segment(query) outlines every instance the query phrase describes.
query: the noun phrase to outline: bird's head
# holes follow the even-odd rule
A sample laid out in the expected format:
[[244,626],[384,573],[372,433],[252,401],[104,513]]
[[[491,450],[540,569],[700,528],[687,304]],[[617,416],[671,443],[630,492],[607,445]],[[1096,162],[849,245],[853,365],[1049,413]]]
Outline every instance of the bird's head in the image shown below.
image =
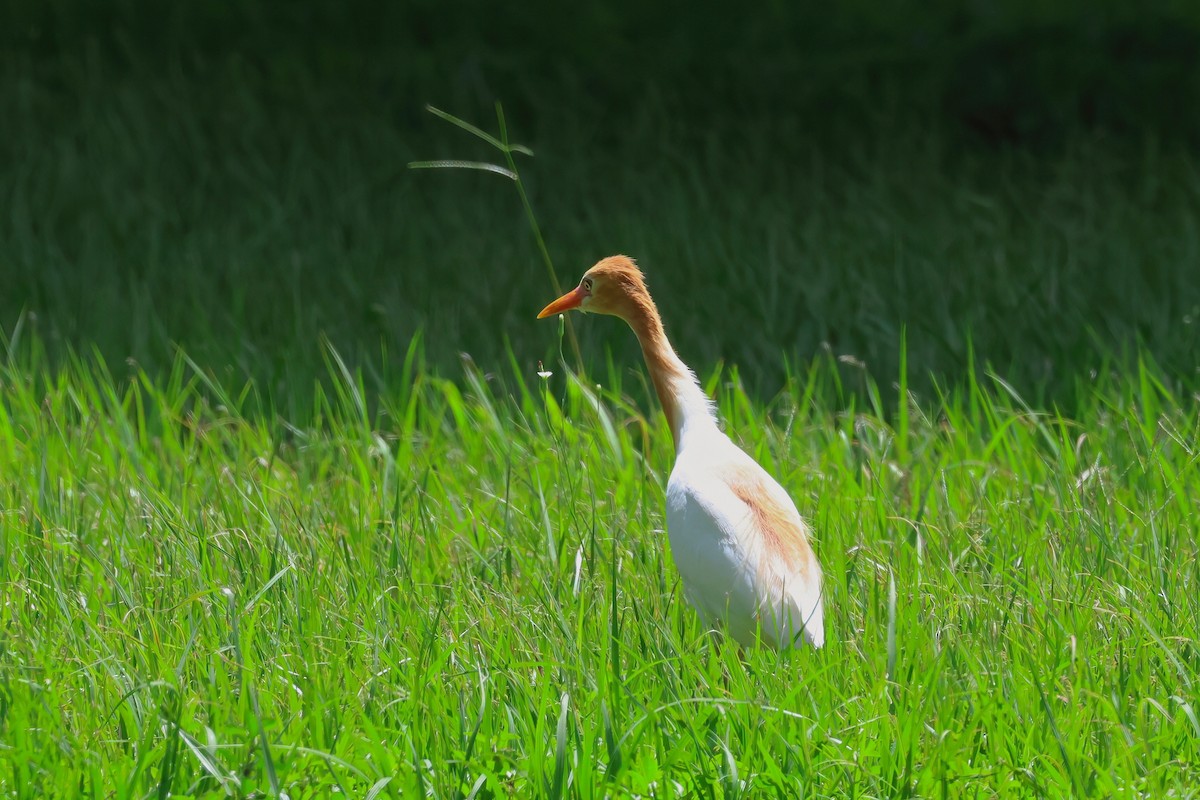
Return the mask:
[[601,260],[585,272],[578,286],[547,305],[538,315],[538,319],[575,309],[596,313],[614,315],[630,322],[650,301],[642,273],[631,257],[616,255]]

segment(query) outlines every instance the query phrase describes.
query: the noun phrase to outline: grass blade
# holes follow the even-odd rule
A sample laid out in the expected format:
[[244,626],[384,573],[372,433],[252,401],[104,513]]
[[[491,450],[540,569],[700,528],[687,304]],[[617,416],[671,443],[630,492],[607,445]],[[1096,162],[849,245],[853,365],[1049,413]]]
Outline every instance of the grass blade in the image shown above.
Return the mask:
[[517,175],[513,171],[498,165],[487,162],[456,160],[434,160],[430,161],[416,161],[407,163],[410,169],[461,169],[485,171],[501,175],[511,180],[517,180]]
[[510,149],[507,145],[476,126],[431,105],[425,106],[429,112],[486,142],[494,148],[502,152],[508,153]]
[[565,691],[561,697],[561,708],[556,729],[556,741],[554,775],[551,785],[550,800],[559,800],[564,796],[567,761],[567,725],[569,709],[569,695]]

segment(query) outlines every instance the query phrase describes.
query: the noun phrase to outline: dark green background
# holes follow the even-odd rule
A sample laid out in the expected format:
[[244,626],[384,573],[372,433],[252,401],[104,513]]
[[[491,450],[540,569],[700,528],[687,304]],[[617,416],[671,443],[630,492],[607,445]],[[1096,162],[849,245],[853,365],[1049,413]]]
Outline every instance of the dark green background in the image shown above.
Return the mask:
[[[1065,398],[1089,375],[1143,347],[1173,379],[1195,386],[1200,298],[1200,6],[1194,3],[807,3],[715,4],[265,3],[15,2],[4,13],[0,137],[0,322],[8,335],[33,333],[54,355],[95,347],[114,363],[166,364],[177,342],[201,365],[237,381],[253,376],[277,402],[324,373],[320,335],[371,372],[395,363],[418,328],[433,366],[452,375],[462,351],[491,370],[507,370],[509,348],[522,370],[557,353],[556,329],[531,317],[553,293],[510,182],[489,174],[407,171],[409,160],[441,157],[495,159],[485,146],[424,112],[427,102],[495,131],[494,102],[503,101],[514,137],[537,152],[520,164],[562,282],[604,255],[622,250],[641,259],[681,354],[703,373],[722,360],[739,364],[743,380],[764,395],[778,390],[786,357],[799,366],[823,351],[858,358],[885,385],[897,375],[900,329],[906,326],[914,381],[961,378],[970,352],[1039,399]],[[580,323],[587,362],[599,369],[607,345],[618,362],[634,365],[638,354],[628,334],[601,320]]]

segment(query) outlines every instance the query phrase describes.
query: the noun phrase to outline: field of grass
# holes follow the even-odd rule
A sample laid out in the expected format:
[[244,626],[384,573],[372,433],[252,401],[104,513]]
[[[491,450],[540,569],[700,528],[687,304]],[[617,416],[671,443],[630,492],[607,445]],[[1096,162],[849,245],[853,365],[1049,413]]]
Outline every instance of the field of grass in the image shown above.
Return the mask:
[[963,384],[885,410],[862,368],[824,356],[798,369],[779,396],[764,406],[747,396],[735,371],[706,376],[733,437],[780,478],[814,526],[827,578],[827,647],[790,654],[739,650],[702,629],[684,602],[663,534],[663,487],[672,456],[663,417],[628,402],[623,370],[582,381],[557,368],[545,379],[518,365],[487,376],[468,361],[452,381],[429,372],[415,341],[394,373],[364,376],[326,348],[327,377],[302,425],[281,414],[246,414],[258,385],[233,392],[183,357],[157,377],[132,368],[115,376],[92,357],[46,366],[37,341],[24,341],[0,371],[0,590],[0,795],[7,797],[476,797],[672,797],[1095,796],[1193,797],[1200,778],[1198,537],[1200,434],[1199,398],[1172,393],[1151,365],[1086,381],[1071,415],[1035,411],[1000,378],[972,373]]
[[[465,797],[1197,797],[1200,784],[1200,175],[1196,5],[1174,0],[1124,21],[1079,2],[912,6],[775,4],[709,58],[702,5],[680,25],[658,6],[561,20],[525,7],[500,21],[414,2],[372,15],[301,3],[287,16],[265,0],[194,5],[18,0],[0,35],[0,731],[0,798]],[[498,159],[496,151],[422,110],[429,101],[496,133],[495,99],[505,100],[512,137],[537,153],[517,162],[561,283],[615,251],[639,258],[677,348],[718,401],[728,432],[785,484],[814,528],[827,580],[827,646],[819,652],[744,652],[701,627],[684,602],[663,529],[663,490],[673,453],[631,334],[613,320],[578,318],[579,360],[554,323],[533,316],[555,294],[512,183],[492,173],[410,171],[413,159]]]

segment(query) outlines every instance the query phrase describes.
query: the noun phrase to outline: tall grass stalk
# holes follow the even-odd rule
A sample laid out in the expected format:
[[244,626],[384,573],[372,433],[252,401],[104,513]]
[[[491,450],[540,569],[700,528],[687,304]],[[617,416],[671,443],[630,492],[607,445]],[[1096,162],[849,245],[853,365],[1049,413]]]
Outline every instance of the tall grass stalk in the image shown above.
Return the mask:
[[[432,106],[427,106],[428,112],[476,136],[501,153],[507,163],[507,168],[488,162],[449,160],[415,161],[409,163],[409,169],[474,169],[501,175],[512,180],[517,190],[525,216],[547,271],[555,296],[562,295],[562,289],[543,235],[530,201],[515,160],[517,154],[533,157],[534,153],[528,147],[510,142],[502,105],[497,101],[495,109],[500,135],[499,140],[479,128],[453,115]],[[575,371],[581,375],[586,374],[581,350],[572,324],[569,318],[566,322],[566,334],[575,358]]]

